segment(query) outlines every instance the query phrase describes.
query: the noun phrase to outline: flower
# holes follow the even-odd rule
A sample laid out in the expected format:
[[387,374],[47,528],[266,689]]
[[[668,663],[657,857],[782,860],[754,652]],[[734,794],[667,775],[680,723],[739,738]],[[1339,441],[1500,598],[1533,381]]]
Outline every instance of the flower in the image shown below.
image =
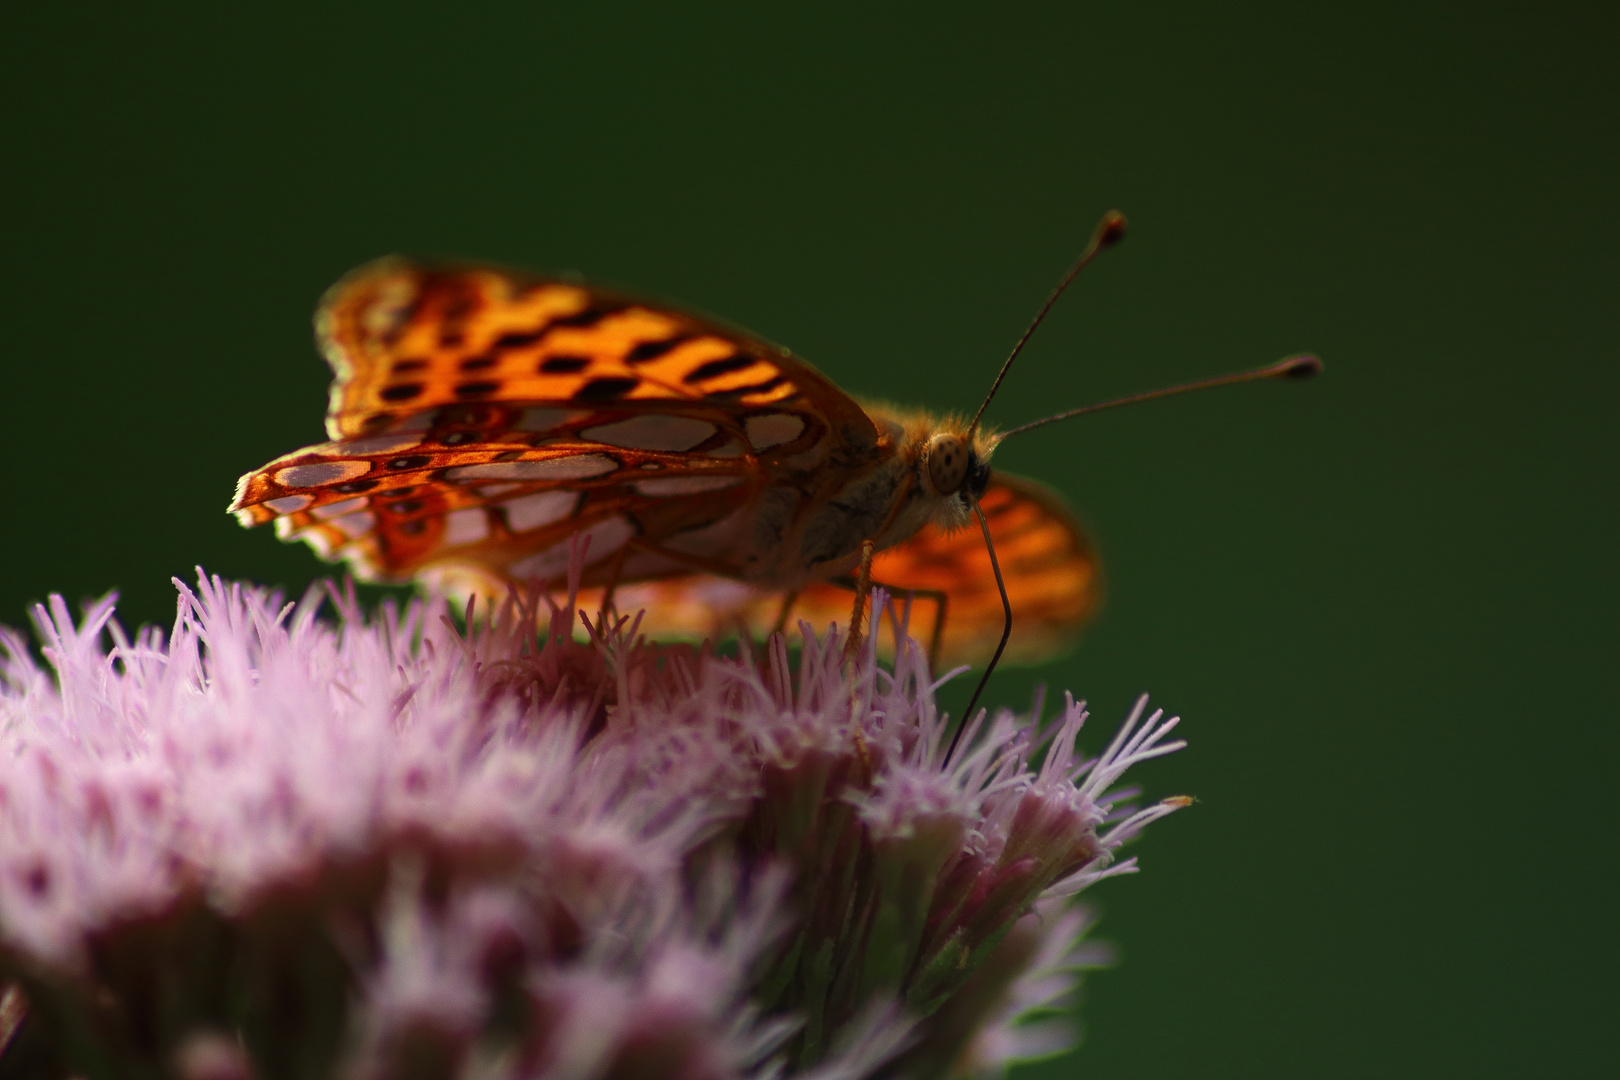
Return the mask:
[[952,761],[924,653],[903,636],[891,671],[870,647],[848,664],[837,628],[818,639],[806,626],[796,660],[781,635],[736,657],[639,639],[633,619],[580,614],[537,593],[458,624],[440,601],[420,600],[364,613],[352,590],[313,591],[300,601],[200,574],[195,591],[183,585],[173,631],[124,632],[107,597],[74,620],[59,596],[35,613],[43,666],[19,634],[0,632],[0,1043],[6,1065],[99,1079],[162,1070],[185,1077],[818,1077],[998,1075],[1012,1059],[1055,1052],[1074,1041],[1066,1022],[1019,1020],[1062,1003],[1098,952],[1081,941],[1088,918],[1065,899],[1101,878],[1135,869],[1116,849],[1186,799],[1125,808],[1116,785],[1129,765],[1174,750],[1174,721],[1139,704],[1101,756],[1082,761],[1075,746],[1087,713],[1070,698],[1053,724],[1005,712],[973,719]]

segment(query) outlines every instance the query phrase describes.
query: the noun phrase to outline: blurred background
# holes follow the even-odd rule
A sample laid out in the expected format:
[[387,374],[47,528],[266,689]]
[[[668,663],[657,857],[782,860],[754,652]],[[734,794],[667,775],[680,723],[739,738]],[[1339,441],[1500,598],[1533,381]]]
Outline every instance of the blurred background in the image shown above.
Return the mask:
[[1132,232],[1058,307],[997,399],[990,418],[1005,426],[1067,407],[1315,350],[1329,365],[1321,380],[1230,389],[1056,425],[1008,445],[996,464],[1054,484],[1087,519],[1107,562],[1109,605],[1070,658],[998,677],[989,699],[1022,707],[1037,681],[1090,698],[1098,743],[1141,690],[1183,717],[1190,750],[1140,771],[1149,793],[1199,797],[1137,847],[1145,871],[1092,894],[1122,963],[1087,983],[1082,1049],[1021,1077],[1613,1076],[1617,721],[1616,408],[1616,8],[1609,4],[1054,4],[991,5],[272,4],[34,5],[4,15],[0,407],[7,451],[0,620],[17,625],[52,590],[75,601],[118,588],[127,622],[172,619],[172,576],[208,571],[299,589],[328,568],[223,513],[237,475],[319,437],[328,371],[311,346],[309,316],[321,289],[357,263],[393,250],[570,270],[718,313],[792,347],[852,392],[945,410],[974,408],[1006,351],[1104,209],[1123,208]]

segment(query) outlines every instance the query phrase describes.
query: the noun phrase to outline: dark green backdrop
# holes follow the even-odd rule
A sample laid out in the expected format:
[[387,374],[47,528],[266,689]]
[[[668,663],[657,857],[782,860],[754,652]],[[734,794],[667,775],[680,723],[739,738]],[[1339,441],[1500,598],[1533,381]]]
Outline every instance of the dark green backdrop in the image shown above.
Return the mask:
[[853,391],[945,409],[973,407],[1011,341],[1104,208],[1128,212],[1133,234],[1059,307],[992,410],[1003,425],[1088,401],[1316,349],[1330,368],[1316,383],[1231,389],[1056,426],[1008,447],[997,463],[1056,484],[1085,512],[1107,560],[1111,602],[1077,654],[997,681],[992,698],[1022,703],[1037,679],[1089,695],[1104,727],[1144,688],[1184,716],[1190,751],[1142,771],[1150,792],[1201,798],[1139,845],[1145,872],[1094,894],[1124,962],[1088,984],[1084,1049],[1029,1076],[1585,1076],[1615,1066],[1616,527],[1613,485],[1617,210],[1614,5],[1125,5],[707,6],[677,13],[607,4],[421,5],[59,5],[5,17],[1,400],[6,452],[0,617],[11,623],[53,589],[76,599],[119,587],[129,619],[170,618],[169,575],[209,571],[300,588],[322,569],[308,552],[238,528],[223,512],[237,474],[319,436],[327,371],[310,347],[309,312],[320,290],[353,264],[396,249],[574,270],[713,310],[793,347]]

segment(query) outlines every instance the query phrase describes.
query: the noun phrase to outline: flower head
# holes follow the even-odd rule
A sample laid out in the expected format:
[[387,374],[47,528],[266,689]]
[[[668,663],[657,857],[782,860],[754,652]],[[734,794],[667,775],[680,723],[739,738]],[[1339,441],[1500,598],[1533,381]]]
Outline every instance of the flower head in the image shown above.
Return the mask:
[[206,1076],[829,1077],[997,1072],[1010,1060],[1068,1045],[1068,1025],[1019,1026],[1019,1016],[1065,998],[1089,956],[1076,948],[1086,920],[1062,899],[1135,863],[1114,861],[1118,847],[1183,800],[1122,812],[1113,791],[1128,765],[1173,750],[1172,721],[1138,707],[1100,757],[1081,761],[1075,747],[1086,713],[1073,699],[1043,734],[1038,718],[980,714],[947,765],[933,677],[920,650],[903,638],[892,669],[879,667],[874,649],[845,665],[841,636],[805,633],[796,660],[780,636],[736,658],[638,639],[632,618],[582,616],[537,594],[458,625],[440,602],[385,603],[369,617],[351,593],[328,588],[287,605],[274,593],[203,576],[182,594],[173,631],[126,634],[106,598],[75,620],[58,597],[35,613],[44,666],[8,631],[0,646],[0,981],[27,1000],[7,1051],[64,1074],[123,1075],[121,1061]]

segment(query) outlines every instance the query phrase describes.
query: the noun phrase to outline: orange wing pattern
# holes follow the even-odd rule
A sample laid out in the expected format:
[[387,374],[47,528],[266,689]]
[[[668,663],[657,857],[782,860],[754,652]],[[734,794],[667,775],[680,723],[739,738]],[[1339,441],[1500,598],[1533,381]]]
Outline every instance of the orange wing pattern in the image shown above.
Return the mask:
[[[980,502],[988,521],[1014,614],[1012,632],[1003,662],[1036,663],[1064,650],[1099,606],[1102,592],[1099,560],[1075,519],[1054,493],[1030,480],[997,473]],[[949,533],[928,525],[911,540],[877,554],[872,579],[892,591],[897,604],[904,604],[907,591],[914,590],[910,632],[926,644],[940,612],[938,595],[946,597],[938,654],[942,665],[984,661],[994,650],[1003,628],[1003,609],[981,532],[974,525]],[[693,575],[619,588],[615,598],[621,611],[646,610],[642,630],[654,636],[713,636],[745,628],[757,637],[769,633],[779,617],[784,597],[752,588],[744,583]],[[817,627],[849,620],[854,594],[833,584],[816,584],[805,589],[793,603],[789,624],[802,617]],[[878,629],[880,648],[892,647],[892,635]],[[600,596],[593,593],[581,600],[587,607]]]
[[329,290],[316,317],[317,338],[336,374],[327,419],[329,437],[339,439],[392,430],[432,409],[488,401],[664,409],[676,402],[696,404],[737,416],[756,410],[812,406],[833,428],[835,437],[858,445],[876,437],[867,415],[837,387],[787,350],[718,323],[593,287],[483,266],[429,268],[396,257],[378,260],[351,273]]
[[242,478],[231,509],[246,526],[275,521],[279,536],[305,539],[326,559],[349,559],[362,578],[403,581],[438,563],[486,578],[555,576],[575,531],[591,534],[593,562],[644,538],[687,560],[640,553],[615,571],[629,577],[685,572],[720,539],[703,532],[757,497],[771,473],[811,468],[830,453],[871,447],[877,431],[859,406],[806,363],[778,347],[711,321],[570,282],[533,278],[487,267],[432,269],[395,258],[365,266],[332,287],[316,316],[318,339],[336,374],[326,423],[332,442],[304,448]]

